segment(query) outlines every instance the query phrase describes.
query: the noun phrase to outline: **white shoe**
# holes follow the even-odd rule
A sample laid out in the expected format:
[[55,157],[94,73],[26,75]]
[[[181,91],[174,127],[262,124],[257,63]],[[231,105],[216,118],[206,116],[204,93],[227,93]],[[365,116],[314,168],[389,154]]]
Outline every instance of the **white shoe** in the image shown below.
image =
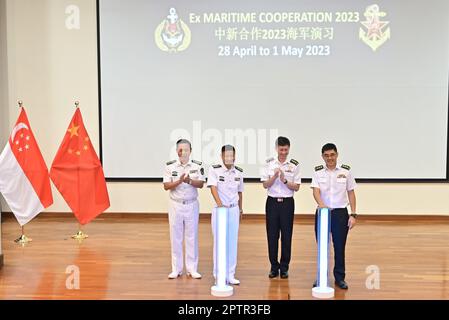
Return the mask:
[[175,279],[182,275],[182,273],[172,272],[168,275],[169,280],[170,279]]
[[189,272],[186,274],[194,279],[201,279],[202,277],[202,275],[200,273],[196,272]]
[[228,281],[229,284],[234,285],[239,285],[240,283],[240,281],[239,280],[234,278],[230,278]]

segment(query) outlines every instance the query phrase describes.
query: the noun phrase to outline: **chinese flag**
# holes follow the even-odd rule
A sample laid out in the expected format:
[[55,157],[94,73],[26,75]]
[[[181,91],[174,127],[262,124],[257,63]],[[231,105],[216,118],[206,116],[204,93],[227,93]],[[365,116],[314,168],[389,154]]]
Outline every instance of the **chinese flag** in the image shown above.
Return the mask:
[[53,162],[50,172],[51,179],[73,212],[80,224],[85,225],[107,209],[110,205],[106,183],[101,163],[93,147],[83,122],[80,110],[77,108],[62,142]]

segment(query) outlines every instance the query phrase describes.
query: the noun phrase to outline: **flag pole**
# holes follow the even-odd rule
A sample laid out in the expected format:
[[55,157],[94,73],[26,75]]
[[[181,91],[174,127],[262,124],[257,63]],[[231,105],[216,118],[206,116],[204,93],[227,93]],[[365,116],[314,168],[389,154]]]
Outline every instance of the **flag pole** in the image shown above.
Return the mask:
[[14,241],[19,244],[24,245],[32,241],[32,239],[27,237],[25,234],[24,227],[23,225],[21,228],[21,236],[15,240]]
[[73,234],[72,239],[78,240],[82,240],[81,241],[89,237],[87,236],[89,235],[85,234],[82,230],[82,226],[79,222],[78,224],[78,228],[79,230],[74,236]]
[[[15,241],[17,243],[24,245],[32,241],[32,239],[27,237],[25,234],[25,231],[24,226],[21,226],[21,236],[13,241]],[[23,101],[21,100],[19,100],[17,101],[19,109],[23,108]]]
[[[81,241],[87,238],[89,236],[82,231],[82,227],[81,223],[78,223],[78,232],[74,235],[71,237],[76,240]],[[75,106],[78,110],[80,102],[79,101],[75,101]]]

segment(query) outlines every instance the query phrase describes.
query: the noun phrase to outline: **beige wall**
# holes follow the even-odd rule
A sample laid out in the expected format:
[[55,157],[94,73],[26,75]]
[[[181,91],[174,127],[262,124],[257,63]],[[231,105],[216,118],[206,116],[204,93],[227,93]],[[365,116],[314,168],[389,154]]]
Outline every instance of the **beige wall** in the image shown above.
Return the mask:
[[[7,82],[7,63],[6,40],[6,4],[5,0],[0,0],[0,147],[4,144],[7,134],[8,116],[6,107],[8,102],[8,88],[6,84]],[[2,257],[2,240],[1,233],[2,235],[1,226],[1,214],[0,217],[0,268],[2,264],[1,255]],[[0,213],[2,210],[0,206]],[[1,194],[0,197],[1,200]]]
[[8,121],[9,117],[7,105],[8,105],[8,93],[7,78],[8,80],[7,66],[8,62],[7,57],[7,49],[6,44],[7,40],[6,36],[7,32],[6,25],[6,0],[0,0],[0,145],[3,146],[6,140],[9,122]]
[[[96,30],[95,0],[1,0],[7,3],[7,79],[3,72],[0,78],[2,128],[5,121],[9,131],[16,119],[18,113],[16,101],[20,98],[25,102],[33,129],[48,165],[50,165],[74,110],[74,101],[79,99],[87,128],[97,150],[99,136],[98,113]],[[449,184],[360,184],[357,192],[359,205],[358,212],[365,214],[438,214],[449,215]],[[159,183],[120,183],[108,183],[111,200],[110,212],[166,212],[167,195]],[[244,208],[247,213],[263,213],[265,193],[260,184],[246,184]],[[311,213],[315,209],[308,183],[304,184],[297,196],[297,213]],[[80,30],[69,30],[65,28],[66,15],[65,10],[68,5],[76,5],[80,7],[81,26]],[[46,211],[56,212],[68,211],[68,207],[54,188],[55,204]],[[200,192],[201,212],[206,212],[210,210],[212,203],[207,189]],[[2,129],[0,133],[0,141],[4,143],[8,134]],[[3,57],[0,49],[0,65]],[[5,48],[3,41],[0,48]],[[3,202],[3,208],[7,209]]]

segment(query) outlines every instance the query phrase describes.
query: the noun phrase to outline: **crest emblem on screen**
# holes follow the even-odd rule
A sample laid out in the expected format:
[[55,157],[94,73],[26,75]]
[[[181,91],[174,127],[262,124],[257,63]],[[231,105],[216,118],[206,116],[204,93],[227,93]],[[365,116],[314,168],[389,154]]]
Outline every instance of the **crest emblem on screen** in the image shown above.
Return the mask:
[[157,27],[155,31],[155,40],[156,44],[161,51],[172,52],[180,52],[186,50],[189,46],[191,42],[191,32],[189,28],[179,17],[177,12],[175,8],[170,8],[169,14]]
[[376,4],[367,7],[364,13],[366,20],[361,22],[362,26],[359,30],[359,38],[366,44],[374,51],[375,51],[387,41],[390,37],[390,27],[386,28],[389,23],[388,21],[381,21],[381,18],[386,16],[385,12],[380,11],[379,6]]

